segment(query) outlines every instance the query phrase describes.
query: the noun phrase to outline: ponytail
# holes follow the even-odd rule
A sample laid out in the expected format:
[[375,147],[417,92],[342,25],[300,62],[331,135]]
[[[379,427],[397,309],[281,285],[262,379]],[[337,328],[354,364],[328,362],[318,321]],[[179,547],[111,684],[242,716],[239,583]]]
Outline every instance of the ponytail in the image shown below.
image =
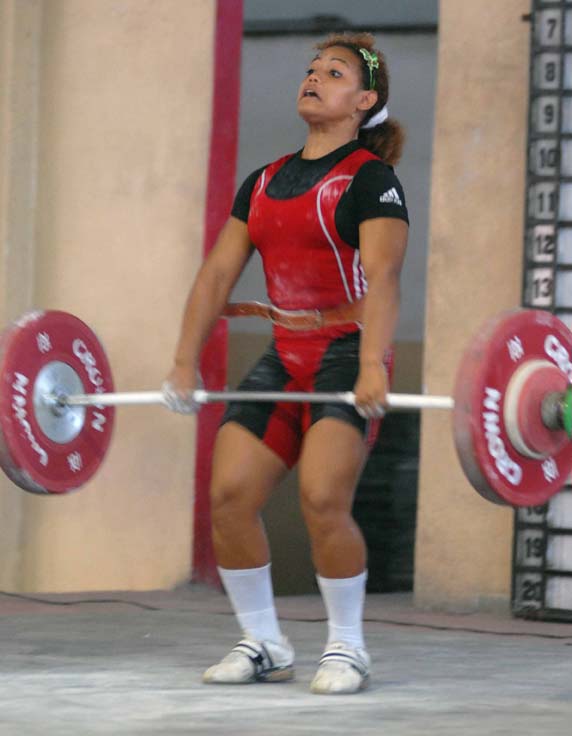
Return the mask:
[[403,126],[394,118],[389,118],[379,125],[368,129],[360,128],[358,136],[358,139],[363,146],[376,155],[385,163],[392,166],[396,166],[401,157],[406,137]]

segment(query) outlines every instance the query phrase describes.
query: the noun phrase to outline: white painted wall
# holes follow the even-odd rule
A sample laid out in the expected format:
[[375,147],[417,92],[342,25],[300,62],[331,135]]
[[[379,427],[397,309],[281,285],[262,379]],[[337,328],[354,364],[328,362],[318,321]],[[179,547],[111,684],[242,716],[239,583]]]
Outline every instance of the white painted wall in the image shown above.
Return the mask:
[[[422,342],[424,326],[426,257],[427,246],[430,171],[437,49],[437,35],[412,35],[377,34],[377,43],[387,56],[391,77],[389,112],[404,124],[408,137],[404,157],[396,171],[405,189],[411,222],[409,248],[403,275],[402,309],[396,340]],[[297,117],[295,100],[298,85],[310,60],[316,40],[308,36],[245,37],[243,47],[239,161],[237,187],[252,170],[303,146],[306,125]],[[259,258],[256,254],[243,275],[233,294],[234,299],[266,299],[264,280]],[[269,325],[259,320],[235,319],[230,322],[232,332],[269,332]]]

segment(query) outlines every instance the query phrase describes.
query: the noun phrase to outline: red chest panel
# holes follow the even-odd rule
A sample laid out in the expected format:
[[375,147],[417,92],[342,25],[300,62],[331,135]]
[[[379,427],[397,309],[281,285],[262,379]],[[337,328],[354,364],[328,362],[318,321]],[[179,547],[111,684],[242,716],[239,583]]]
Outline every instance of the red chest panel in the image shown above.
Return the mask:
[[336,207],[361,165],[377,157],[363,148],[351,153],[336,165],[308,191],[301,195],[287,199],[273,199],[266,194],[266,189],[272,178],[291,156],[283,157],[266,168],[259,178],[252,193],[248,223],[249,232],[252,242],[261,254],[269,297],[273,304],[284,309],[322,309],[361,298],[368,288],[359,257],[359,250],[350,246],[341,239],[335,225]]

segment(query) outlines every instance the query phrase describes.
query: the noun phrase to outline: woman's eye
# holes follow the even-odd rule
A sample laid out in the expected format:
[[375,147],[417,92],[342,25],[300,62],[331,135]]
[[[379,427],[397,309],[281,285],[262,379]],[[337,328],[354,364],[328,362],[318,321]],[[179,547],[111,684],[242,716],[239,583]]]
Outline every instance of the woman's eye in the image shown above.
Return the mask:
[[307,76],[311,75],[314,71],[314,69],[312,68],[308,68],[306,71],[306,76]]
[[333,69],[331,70],[330,71],[330,75],[336,78],[338,78],[342,77],[342,73],[337,70]]

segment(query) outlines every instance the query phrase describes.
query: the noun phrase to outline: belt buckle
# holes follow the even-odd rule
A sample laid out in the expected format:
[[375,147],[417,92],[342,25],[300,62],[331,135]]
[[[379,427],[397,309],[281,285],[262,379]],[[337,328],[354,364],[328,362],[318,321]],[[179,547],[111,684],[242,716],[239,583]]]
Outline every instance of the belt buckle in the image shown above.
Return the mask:
[[[308,330],[320,328],[323,324],[323,316],[320,310],[316,309],[312,310],[284,310],[271,305],[269,312],[269,318],[272,324],[294,330]],[[309,320],[309,324],[300,324],[301,320]]]

